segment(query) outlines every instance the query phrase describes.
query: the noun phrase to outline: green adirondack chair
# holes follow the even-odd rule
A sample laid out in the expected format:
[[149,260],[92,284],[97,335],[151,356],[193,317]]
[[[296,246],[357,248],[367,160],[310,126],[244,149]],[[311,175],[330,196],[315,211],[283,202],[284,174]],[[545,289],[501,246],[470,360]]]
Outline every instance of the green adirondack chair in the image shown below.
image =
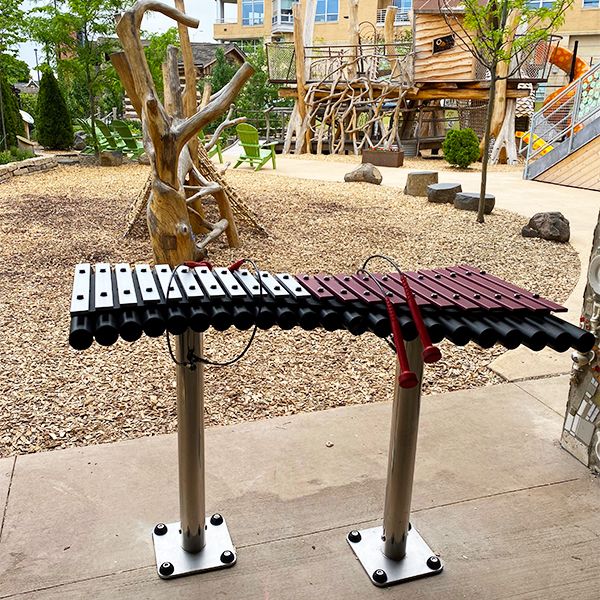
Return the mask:
[[[93,154],[95,152],[92,141],[92,129],[90,120],[80,118],[75,121],[78,126],[87,136],[87,146],[82,152],[82,154]],[[100,151],[109,150],[111,147],[97,126],[95,129],[96,137]]]
[[113,120],[111,126],[116,133],[117,133],[125,145],[122,151],[133,158],[137,158],[145,152],[141,137],[133,134],[129,126],[125,121],[119,120]]
[[275,142],[260,144],[258,130],[250,124],[245,123],[241,123],[236,126],[236,131],[241,144],[243,148],[243,152],[234,166],[235,169],[241,164],[248,161],[255,171],[259,170],[271,159],[274,170],[276,168]]
[[125,152],[126,145],[124,141],[120,139],[120,137],[111,130],[106,123],[98,119],[96,122],[96,126],[100,131],[105,139],[108,145],[110,150]]
[[[208,151],[209,159],[217,155],[218,159],[221,164],[223,163],[223,157],[222,152],[223,148],[222,145],[220,137],[216,142],[214,146]],[[200,131],[198,135],[201,144],[205,146],[210,140],[210,138],[206,137],[203,131]]]

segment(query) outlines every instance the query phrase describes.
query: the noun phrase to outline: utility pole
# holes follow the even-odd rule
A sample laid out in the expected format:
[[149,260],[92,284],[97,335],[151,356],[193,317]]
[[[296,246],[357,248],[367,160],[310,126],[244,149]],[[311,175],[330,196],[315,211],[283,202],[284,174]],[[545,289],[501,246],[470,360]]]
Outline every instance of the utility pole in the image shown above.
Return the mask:
[[38,49],[36,48],[34,49],[36,64],[36,68],[37,82],[39,86],[40,80],[39,72],[38,57]]

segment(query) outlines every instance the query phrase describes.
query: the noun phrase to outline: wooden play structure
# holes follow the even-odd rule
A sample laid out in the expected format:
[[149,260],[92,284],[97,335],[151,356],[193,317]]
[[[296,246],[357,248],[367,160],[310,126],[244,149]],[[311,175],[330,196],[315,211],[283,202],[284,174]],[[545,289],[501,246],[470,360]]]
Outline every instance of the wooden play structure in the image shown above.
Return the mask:
[[[183,0],[175,0],[176,8],[151,0],[141,0],[123,14],[117,26],[117,32],[124,51],[111,56],[111,60],[142,123],[144,148],[153,169],[147,183],[132,206],[128,218],[128,232],[147,206],[147,222],[156,262],[173,264],[205,257],[207,245],[225,232],[230,247],[238,247],[240,243],[236,223],[236,216],[258,225],[248,209],[220,175],[208,157],[207,150],[199,143],[198,134],[203,128],[226,112],[244,84],[255,71],[247,62],[243,64],[229,83],[215,95],[206,94],[201,107],[197,107],[196,76],[187,27],[198,27],[198,21],[186,15]],[[147,11],[157,11],[178,22],[186,84],[182,93],[177,64],[178,49],[170,46],[163,69],[164,87],[164,105],[159,101],[144,53],[140,35],[141,20]],[[216,200],[221,219],[216,223],[211,223],[206,218],[203,202],[209,195]],[[226,120],[219,130],[232,123]]]
[[[358,0],[349,0],[349,40],[347,45],[315,45],[312,38],[311,17],[314,2],[307,0],[303,15],[299,4],[294,5],[294,43],[268,44],[267,50],[270,80],[282,85],[280,95],[295,101],[284,143],[284,152],[359,153],[368,147],[391,151],[399,146],[436,149],[440,148],[450,117],[469,127],[475,113],[481,115],[490,95],[489,74],[473,55],[462,39],[449,27],[447,18],[437,1],[419,0],[413,2],[411,35],[394,25],[397,8],[392,6],[387,9],[382,36],[372,24],[357,22]],[[516,100],[530,97],[532,84],[546,81],[549,73],[549,56],[559,40],[554,37],[515,57],[511,64],[500,65],[501,74],[509,77],[497,83],[492,127],[495,160],[505,153],[511,162],[517,160],[514,127]],[[508,39],[514,39],[522,15],[517,10],[510,16]],[[462,19],[460,12],[453,11],[453,19]]]

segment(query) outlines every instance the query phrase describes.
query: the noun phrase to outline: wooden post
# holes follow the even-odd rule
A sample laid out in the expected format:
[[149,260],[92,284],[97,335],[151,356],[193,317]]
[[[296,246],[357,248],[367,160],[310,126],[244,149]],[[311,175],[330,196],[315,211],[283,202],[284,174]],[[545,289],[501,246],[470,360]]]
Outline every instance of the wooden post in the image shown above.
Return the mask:
[[[188,27],[181,23],[178,23],[178,28],[180,45],[183,61],[185,80],[185,86],[182,98],[183,102],[183,113],[185,117],[191,117],[197,111],[197,80],[192,49],[189,37]],[[192,160],[197,167],[198,155],[198,148],[199,140],[195,135],[188,144]],[[184,0],[175,0],[175,7],[183,13],[185,13],[185,9]]]
[[384,42],[386,46],[386,50],[385,52],[390,62],[391,72],[390,78],[393,80],[398,76],[398,61],[396,57],[396,50],[394,46],[395,38],[394,31],[394,27],[397,11],[397,7],[393,6],[388,6],[385,17],[384,30]]
[[[496,71],[497,75],[495,99],[492,116],[491,127],[491,136],[494,137],[498,135],[499,131],[503,124],[506,110],[507,77],[509,73],[510,61],[503,61],[498,64]],[[510,54],[512,46],[521,17],[521,11],[514,9],[508,16],[506,24],[505,52]]]
[[301,134],[302,126],[306,117],[307,112],[306,107],[306,74],[303,20],[300,3],[295,3],[292,8],[293,13],[294,29],[295,67],[296,71],[297,91],[297,104],[296,143],[295,154],[301,154],[306,148],[306,140]]
[[348,70],[348,78],[353,80],[357,75],[357,63],[359,40],[359,33],[358,10],[359,0],[348,0],[349,18],[349,44],[351,48],[351,58]]

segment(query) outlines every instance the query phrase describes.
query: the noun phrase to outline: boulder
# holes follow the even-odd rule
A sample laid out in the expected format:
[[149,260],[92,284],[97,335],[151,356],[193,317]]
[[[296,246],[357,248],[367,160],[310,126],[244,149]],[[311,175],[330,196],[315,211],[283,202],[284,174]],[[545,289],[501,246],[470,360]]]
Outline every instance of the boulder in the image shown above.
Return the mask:
[[437,183],[431,184],[427,187],[427,197],[429,202],[440,203],[453,203],[457,193],[461,192],[462,190],[461,184],[447,183]]
[[379,170],[371,163],[363,163],[358,168],[344,176],[344,182],[365,182],[373,184],[380,185],[382,181],[382,176]]
[[429,185],[438,183],[438,173],[434,171],[414,171],[408,173],[404,194],[414,196],[422,196],[424,197],[428,195],[428,187]]
[[87,145],[87,136],[83,131],[79,131],[74,134],[73,148],[80,151],[85,149]]
[[559,212],[546,212],[542,213],[536,213],[522,230],[523,237],[537,237],[547,240],[565,243],[569,241],[570,237],[570,225],[568,220]]
[[119,166],[123,164],[123,154],[119,151],[102,151],[100,154],[100,166]]
[[[478,211],[479,199],[479,193],[458,192],[454,200],[454,207],[460,210]],[[495,206],[495,196],[491,194],[486,194],[485,197],[484,214],[490,214]]]

